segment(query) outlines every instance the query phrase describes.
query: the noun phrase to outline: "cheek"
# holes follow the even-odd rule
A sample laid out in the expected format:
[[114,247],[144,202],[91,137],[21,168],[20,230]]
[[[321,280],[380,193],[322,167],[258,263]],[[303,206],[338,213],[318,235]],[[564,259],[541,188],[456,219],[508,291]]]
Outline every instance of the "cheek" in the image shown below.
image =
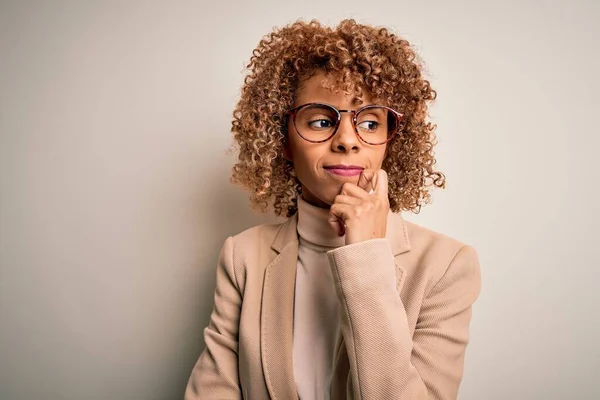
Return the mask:
[[298,141],[291,139],[288,144],[288,148],[287,152],[294,166],[297,175],[300,180],[306,179],[308,173],[310,173],[310,167],[311,163],[310,156],[307,152],[307,149],[304,148],[303,143],[298,143]]
[[[295,152],[294,167],[297,177],[301,184],[305,186],[307,190],[322,198],[323,194],[322,192],[327,185],[323,185],[323,179],[326,178],[324,174],[320,172],[318,166],[320,162],[320,153],[316,151],[308,151],[316,149],[304,149],[304,152]],[[316,194],[321,192],[321,195]]]
[[385,148],[381,150],[374,154],[372,159],[373,161],[373,167],[379,169],[381,169],[384,160],[386,156],[386,150]]
[[385,159],[385,157],[386,156],[382,155],[379,166],[381,168]]
[[314,176],[316,170],[315,166],[318,162],[311,154],[307,152],[300,149],[295,149],[294,154],[294,167],[298,176],[302,183],[308,183],[303,181],[305,181],[314,179],[313,174]]
[[288,133],[288,152],[291,159],[296,169],[306,169],[312,165],[316,162],[315,157],[315,149],[311,145],[311,144],[300,138],[295,135]]

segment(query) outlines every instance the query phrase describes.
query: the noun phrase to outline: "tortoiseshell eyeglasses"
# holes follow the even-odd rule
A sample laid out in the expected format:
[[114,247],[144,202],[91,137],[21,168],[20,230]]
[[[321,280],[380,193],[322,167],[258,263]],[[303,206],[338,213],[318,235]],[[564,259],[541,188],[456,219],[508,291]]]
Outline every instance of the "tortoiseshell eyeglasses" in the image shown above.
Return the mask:
[[341,113],[351,113],[354,130],[358,138],[368,145],[381,145],[387,143],[400,131],[402,114],[388,107],[379,105],[366,105],[355,110],[339,110],[330,104],[322,103],[306,103],[288,111],[284,114],[291,117],[293,125],[300,136],[307,141],[314,143],[321,143],[329,140],[337,133],[341,120]]

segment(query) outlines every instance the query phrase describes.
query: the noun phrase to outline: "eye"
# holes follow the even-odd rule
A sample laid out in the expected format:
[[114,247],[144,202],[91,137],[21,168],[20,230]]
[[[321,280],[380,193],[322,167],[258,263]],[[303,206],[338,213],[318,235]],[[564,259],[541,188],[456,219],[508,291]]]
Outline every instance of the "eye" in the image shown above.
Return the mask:
[[333,127],[333,122],[327,119],[316,119],[318,120],[309,121],[308,126],[312,129],[319,130],[328,129],[332,127]]
[[368,121],[364,121],[359,124],[358,125],[359,129],[366,132],[375,132],[378,128],[380,124],[376,121],[370,121],[366,120]]

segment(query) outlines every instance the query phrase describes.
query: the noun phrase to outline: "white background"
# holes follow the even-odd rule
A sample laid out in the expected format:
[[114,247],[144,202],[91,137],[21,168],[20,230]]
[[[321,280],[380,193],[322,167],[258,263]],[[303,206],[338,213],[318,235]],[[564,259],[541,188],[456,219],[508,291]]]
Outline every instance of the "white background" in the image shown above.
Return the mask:
[[437,166],[448,175],[448,189],[435,191],[434,202],[417,215],[405,214],[405,218],[455,237],[478,248],[482,268],[483,291],[475,307],[460,399],[591,399],[600,397],[600,332],[598,152],[600,6],[594,1],[330,1],[287,2],[281,1],[219,2],[15,1],[0,3],[0,399],[181,399],[191,369],[203,347],[202,332],[211,311],[217,256],[225,238],[257,223],[274,219],[249,212],[246,195],[227,181],[235,156],[229,155],[231,114],[242,84],[244,67],[261,37],[272,29],[302,18],[333,24],[348,16],[369,24],[386,26],[412,42],[427,64],[431,84],[440,93],[430,117],[438,126]]

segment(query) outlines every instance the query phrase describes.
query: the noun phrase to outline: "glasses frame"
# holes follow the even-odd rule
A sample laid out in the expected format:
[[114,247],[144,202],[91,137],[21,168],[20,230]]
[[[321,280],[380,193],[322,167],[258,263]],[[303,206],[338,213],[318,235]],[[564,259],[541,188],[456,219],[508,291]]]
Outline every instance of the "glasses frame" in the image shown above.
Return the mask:
[[[328,141],[338,132],[341,121],[342,113],[352,113],[352,123],[355,133],[360,140],[365,143],[371,145],[382,145],[387,143],[395,137],[399,133],[403,114],[389,107],[380,105],[372,104],[366,105],[354,110],[340,110],[331,104],[318,102],[310,102],[296,107],[285,112],[285,116],[291,116],[294,128],[301,138],[312,143],[322,143]],[[310,106],[324,106],[329,108],[336,112],[337,116],[337,120],[332,134],[325,139],[316,141],[308,139],[301,134],[296,125],[296,116],[299,111]],[[357,114],[370,108],[383,108],[392,113],[396,120],[397,130],[391,134],[386,141],[379,143],[371,143],[363,138],[358,131],[357,124]]]

